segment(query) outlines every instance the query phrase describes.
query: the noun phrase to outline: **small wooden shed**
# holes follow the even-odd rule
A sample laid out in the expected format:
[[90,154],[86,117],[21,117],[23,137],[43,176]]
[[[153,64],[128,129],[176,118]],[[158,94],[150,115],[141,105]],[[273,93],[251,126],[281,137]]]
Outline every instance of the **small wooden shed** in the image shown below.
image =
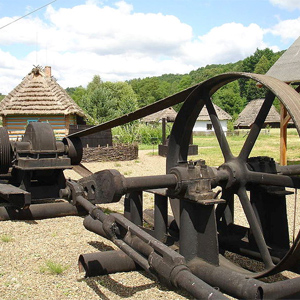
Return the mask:
[[[251,127],[255,120],[259,112],[264,101],[264,99],[256,99],[250,101],[239,115],[238,119],[235,122],[234,127],[240,129],[248,129]],[[275,110],[277,109],[273,106],[272,106],[267,116],[263,127],[269,126],[273,128],[279,128],[280,126],[280,114]]]
[[35,67],[22,81],[19,85],[12,90],[0,103],[0,115],[2,118],[3,126],[7,128],[10,138],[15,140],[21,138],[25,131],[27,124],[31,122],[49,122],[52,126],[55,134],[57,138],[61,138],[68,134],[70,125],[85,124],[84,119],[89,117],[84,112],[73,100],[51,75],[51,67],[46,67],[43,69],[40,67]]

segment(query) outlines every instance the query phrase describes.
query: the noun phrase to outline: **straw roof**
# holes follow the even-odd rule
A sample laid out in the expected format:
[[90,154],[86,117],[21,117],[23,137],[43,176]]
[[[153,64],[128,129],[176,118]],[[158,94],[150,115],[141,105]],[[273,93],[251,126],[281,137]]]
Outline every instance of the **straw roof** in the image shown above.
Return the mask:
[[75,114],[85,118],[89,117],[84,112],[73,100],[48,72],[45,72],[46,68],[43,70],[39,67],[35,67],[22,81],[19,85],[12,90],[0,103],[0,115],[45,115],[53,115],[62,114],[64,115]]
[[[250,127],[254,122],[264,101],[264,99],[254,99],[256,100],[251,100],[240,114],[238,118],[235,123],[235,127],[245,127],[250,128]],[[273,105],[272,106],[268,114],[264,123],[264,125],[278,123],[279,126],[280,122],[280,116]]]
[[300,36],[283,54],[268,71],[266,75],[274,77],[288,83],[300,81],[300,67],[299,69],[300,63]]
[[167,108],[162,110],[144,117],[144,118],[140,119],[144,122],[158,122],[162,120],[164,118],[169,122],[174,122],[177,115],[176,111],[171,107],[169,107]]
[[[216,112],[219,119],[220,120],[230,120],[232,119],[230,115],[222,109],[216,105],[214,103],[213,105],[214,107]],[[197,119],[199,121],[210,121],[210,117],[207,110],[206,106],[204,106],[200,112],[200,113]]]

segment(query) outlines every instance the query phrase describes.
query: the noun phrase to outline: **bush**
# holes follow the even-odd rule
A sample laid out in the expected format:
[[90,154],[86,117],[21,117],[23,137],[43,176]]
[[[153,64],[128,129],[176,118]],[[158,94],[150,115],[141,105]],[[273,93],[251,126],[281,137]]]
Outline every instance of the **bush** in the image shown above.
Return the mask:
[[[162,139],[162,127],[160,123],[147,124],[143,123],[132,123],[121,126],[112,129],[113,136],[115,140],[121,143],[131,143],[136,142],[149,145],[153,144],[157,144],[161,143]],[[167,123],[166,130],[166,135],[167,137],[170,133],[172,125]]]

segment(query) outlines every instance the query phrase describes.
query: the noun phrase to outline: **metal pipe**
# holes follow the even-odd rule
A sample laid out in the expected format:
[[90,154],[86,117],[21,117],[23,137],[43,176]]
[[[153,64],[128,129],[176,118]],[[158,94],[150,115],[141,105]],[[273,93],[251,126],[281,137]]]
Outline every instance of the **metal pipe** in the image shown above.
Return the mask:
[[86,215],[86,211],[81,208],[66,202],[59,203],[55,203],[33,204],[28,207],[30,208],[22,209],[18,209],[11,207],[0,207],[0,221],[13,220],[28,220],[41,219],[61,217],[65,216],[69,216]]
[[244,274],[233,271],[228,268],[220,266],[214,266],[200,259],[195,259],[187,264],[191,270],[193,274],[200,278],[204,281],[211,286],[219,287],[222,291],[236,298],[241,299],[263,299],[263,289],[262,287],[263,283]]
[[155,238],[161,241],[164,241],[166,237],[167,232],[168,220],[168,198],[165,196],[160,195],[155,193],[154,198],[155,205],[154,214],[154,234]]
[[299,299],[300,297],[300,277],[295,278],[282,281],[271,283],[263,283],[263,287],[264,297],[266,299]]
[[148,176],[138,177],[126,177],[124,183],[126,192],[136,191],[148,189],[167,188],[171,188],[176,186],[178,182],[178,181],[177,177],[173,174],[167,174],[165,175]]
[[83,224],[86,229],[99,235],[103,237],[107,238],[107,236],[103,228],[103,224],[101,221],[93,219],[90,215],[89,215],[84,218]]
[[176,283],[178,287],[183,289],[187,291],[197,299],[208,299],[212,300],[213,299],[219,300],[226,299],[230,299],[224,295],[216,289],[206,283],[202,280],[197,277],[189,271],[185,270],[181,270],[177,275],[176,278]]
[[300,173],[300,165],[294,165],[282,166],[278,165],[277,167],[276,165],[277,172],[281,173],[283,175],[299,175]]
[[249,183],[255,183],[263,185],[271,185],[287,187],[295,188],[299,188],[300,186],[300,179],[297,177],[290,177],[290,176],[266,173],[249,171],[247,173],[247,178]]
[[128,193],[125,198],[126,198],[125,202],[127,203],[129,202],[129,211],[130,212],[126,211],[127,214],[126,217],[135,224],[139,226],[143,226],[143,198],[142,191],[136,191],[134,192]]
[[78,260],[79,272],[85,272],[85,277],[90,277],[115,273],[120,272],[126,272],[135,271],[141,269],[138,264],[137,264],[127,255],[123,251],[119,250],[111,250],[111,251],[83,254],[80,255]]
[[103,221],[107,216],[101,209],[97,207],[93,204],[83,197],[79,195],[79,196],[76,197],[76,204],[78,204],[82,206],[92,217],[101,221]]
[[[124,241],[133,248],[144,255],[147,256],[153,251],[153,248],[139,238],[134,235],[128,235],[124,237]],[[103,223],[97,219],[93,219],[89,214],[84,220],[83,224],[86,229],[99,235],[103,237],[108,238],[103,228]]]
[[[184,264],[184,258],[180,255],[152,237],[134,224],[119,214],[112,214],[106,218],[111,218],[111,220],[105,219],[103,226],[107,225],[106,220],[110,222],[114,219],[116,223],[129,230],[128,231],[123,240],[113,236],[112,235],[111,240],[132,259],[146,271],[154,277],[153,269],[163,277],[166,276],[166,279],[173,283],[175,286],[183,288],[197,298],[220,299],[228,299],[224,295],[210,286],[194,275],[189,271]],[[100,269],[98,262],[95,262],[92,271],[98,268]],[[170,258],[170,265],[166,265],[165,256]],[[144,254],[141,254],[134,249],[134,248],[142,247],[138,250]],[[109,268],[114,268],[114,261]],[[133,245],[136,244],[133,249],[129,244]],[[143,247],[147,245],[147,249]],[[155,253],[157,251],[162,254]],[[82,257],[80,261],[84,261]],[[113,256],[110,260],[113,261]],[[145,241],[149,243],[148,245]]]

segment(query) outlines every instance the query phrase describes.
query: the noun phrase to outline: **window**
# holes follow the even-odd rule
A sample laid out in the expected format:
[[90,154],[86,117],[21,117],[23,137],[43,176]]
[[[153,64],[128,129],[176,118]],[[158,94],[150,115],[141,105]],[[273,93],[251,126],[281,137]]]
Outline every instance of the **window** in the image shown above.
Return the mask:
[[27,122],[27,124],[34,122],[38,122],[38,120],[36,119],[28,119]]
[[207,130],[212,130],[212,124],[207,124],[206,126]]

